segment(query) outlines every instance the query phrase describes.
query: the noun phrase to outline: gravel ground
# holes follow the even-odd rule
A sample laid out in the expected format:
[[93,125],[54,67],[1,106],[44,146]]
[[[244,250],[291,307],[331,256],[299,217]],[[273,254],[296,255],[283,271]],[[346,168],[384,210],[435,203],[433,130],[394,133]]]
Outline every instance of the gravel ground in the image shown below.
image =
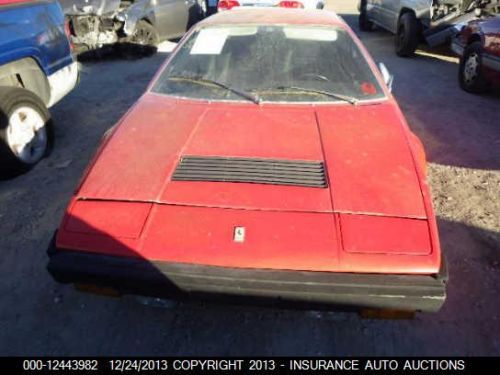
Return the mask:
[[57,227],[71,193],[104,132],[118,120],[141,93],[166,55],[162,54],[137,61],[124,61],[112,58],[82,64],[81,85],[52,110],[56,126],[56,146],[50,158],[44,160],[31,172],[12,180],[0,182],[0,271],[2,278],[0,285],[0,354],[9,355],[337,355],[500,355],[500,220],[500,95],[474,96],[462,92],[457,85],[457,60],[443,51],[420,50],[414,59],[401,59],[394,56],[392,35],[381,31],[362,33],[357,29],[355,0],[341,0],[332,5],[353,27],[377,61],[383,61],[395,76],[394,92],[413,130],[423,141],[429,157],[429,174],[443,247],[448,254],[450,274],[449,296],[442,310],[435,314],[420,314],[412,321],[364,320],[352,313],[278,310],[259,308],[202,304],[166,304],[155,307],[142,304],[132,297],[115,299],[77,293],[72,287],[56,284],[45,271],[46,257],[45,250],[53,231]]

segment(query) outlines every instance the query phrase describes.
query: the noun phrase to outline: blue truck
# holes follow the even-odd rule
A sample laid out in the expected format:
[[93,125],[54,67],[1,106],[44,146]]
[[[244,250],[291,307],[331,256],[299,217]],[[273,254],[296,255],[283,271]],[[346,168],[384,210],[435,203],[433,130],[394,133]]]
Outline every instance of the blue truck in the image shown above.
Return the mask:
[[55,0],[38,0],[34,1],[18,0],[0,0],[0,177],[12,174],[16,175],[28,170],[49,153],[53,139],[53,126],[48,109],[56,103],[76,86],[78,79],[78,67],[72,55],[65,19],[60,4]]

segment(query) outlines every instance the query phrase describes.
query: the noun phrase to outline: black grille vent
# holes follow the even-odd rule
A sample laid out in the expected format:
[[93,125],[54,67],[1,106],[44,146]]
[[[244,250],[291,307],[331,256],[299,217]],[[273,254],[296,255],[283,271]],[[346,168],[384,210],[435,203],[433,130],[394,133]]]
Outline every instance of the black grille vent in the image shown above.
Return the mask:
[[327,184],[323,162],[294,161],[270,159],[244,158],[204,157],[185,156],[180,161],[173,175],[172,180],[179,181],[202,181],[235,182],[267,184],[299,186],[322,188],[326,188]]

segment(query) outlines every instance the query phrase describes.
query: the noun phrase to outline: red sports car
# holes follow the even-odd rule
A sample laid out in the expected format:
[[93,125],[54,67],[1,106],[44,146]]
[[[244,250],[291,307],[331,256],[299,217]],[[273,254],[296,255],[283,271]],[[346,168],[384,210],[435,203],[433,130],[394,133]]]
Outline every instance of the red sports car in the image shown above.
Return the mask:
[[334,12],[288,9],[244,9],[219,13],[198,24],[185,36],[151,83],[147,91],[107,135],[69,205],[49,251],[49,271],[57,281],[105,290],[164,297],[225,297],[235,301],[270,301],[385,309],[436,311],[445,300],[446,274],[427,182],[425,153],[419,139],[410,131],[400,110],[373,61],[349,27]]

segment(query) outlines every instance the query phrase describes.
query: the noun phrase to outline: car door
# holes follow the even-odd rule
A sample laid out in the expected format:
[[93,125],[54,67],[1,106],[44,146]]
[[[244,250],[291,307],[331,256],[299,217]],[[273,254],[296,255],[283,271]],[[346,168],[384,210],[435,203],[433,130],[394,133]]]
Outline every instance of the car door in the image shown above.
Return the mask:
[[487,22],[484,28],[485,40],[485,52],[500,59],[500,15],[499,15]]
[[181,36],[187,29],[189,18],[189,8],[194,4],[195,0],[151,0],[155,3],[154,10],[156,26],[162,40]]
[[499,80],[500,78],[500,15],[497,16],[482,24],[481,28],[482,27],[484,35],[484,58],[483,56],[484,64],[489,68],[499,73]]
[[366,2],[366,11],[369,19],[377,24],[380,24],[379,18],[380,14],[380,9],[382,1],[383,0],[365,0]]
[[401,0],[380,0],[379,14],[378,16],[381,26],[390,31],[394,33],[396,32],[397,21],[399,15],[399,11],[401,8]]

